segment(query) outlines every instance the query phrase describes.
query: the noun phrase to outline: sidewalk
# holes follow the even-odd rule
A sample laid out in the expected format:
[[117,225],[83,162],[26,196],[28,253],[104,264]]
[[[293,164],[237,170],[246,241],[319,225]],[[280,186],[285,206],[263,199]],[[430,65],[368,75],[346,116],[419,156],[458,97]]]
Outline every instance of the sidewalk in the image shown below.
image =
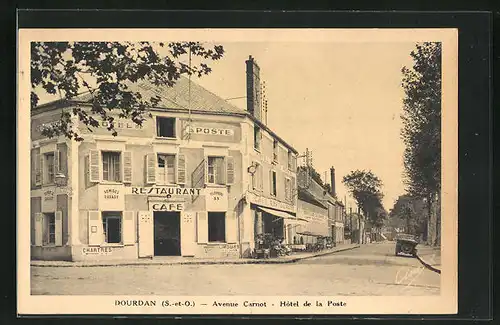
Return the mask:
[[441,247],[435,247],[424,245],[417,245],[417,256],[421,263],[428,268],[436,272],[440,273],[441,267]]
[[302,260],[330,254],[337,252],[358,248],[359,244],[342,244],[330,249],[318,252],[300,253],[293,253],[288,256],[284,256],[266,259],[236,258],[207,259],[186,257],[155,257],[151,259],[122,260],[96,261],[80,261],[76,262],[62,261],[43,261],[35,260],[31,261],[31,266],[42,267],[96,267],[119,266],[159,265],[181,265],[188,264],[192,265],[211,264],[278,264],[293,263]]

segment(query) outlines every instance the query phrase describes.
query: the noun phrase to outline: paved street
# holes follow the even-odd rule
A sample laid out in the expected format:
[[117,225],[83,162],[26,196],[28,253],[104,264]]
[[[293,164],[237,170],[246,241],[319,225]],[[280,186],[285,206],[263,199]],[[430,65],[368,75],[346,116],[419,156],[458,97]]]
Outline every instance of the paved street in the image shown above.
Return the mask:
[[363,245],[359,248],[288,264],[204,265],[167,265],[88,267],[31,267],[32,294],[67,295],[251,295],[339,295],[343,296],[356,295],[439,295],[440,275],[426,269],[414,258],[394,256],[394,242]]

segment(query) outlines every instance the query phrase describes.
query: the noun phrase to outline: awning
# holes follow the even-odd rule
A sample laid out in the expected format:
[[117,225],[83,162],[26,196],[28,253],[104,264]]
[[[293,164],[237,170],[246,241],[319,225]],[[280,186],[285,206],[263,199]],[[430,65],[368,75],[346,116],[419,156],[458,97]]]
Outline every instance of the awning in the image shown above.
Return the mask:
[[260,207],[259,205],[258,209],[275,216],[278,217],[285,219],[286,223],[291,224],[295,223],[298,224],[303,224],[308,222],[308,221],[304,219],[298,218],[288,213],[268,208]]

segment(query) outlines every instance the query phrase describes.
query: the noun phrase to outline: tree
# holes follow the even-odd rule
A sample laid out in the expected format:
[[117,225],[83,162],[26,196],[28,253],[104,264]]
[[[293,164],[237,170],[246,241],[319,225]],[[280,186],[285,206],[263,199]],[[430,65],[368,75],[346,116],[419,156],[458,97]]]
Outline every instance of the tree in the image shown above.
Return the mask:
[[[103,121],[108,122],[108,129],[115,137],[117,133],[114,126],[114,119],[109,113],[113,111],[119,112],[119,118],[129,119],[140,126],[149,115],[148,109],[159,103],[160,97],[143,98],[139,92],[129,90],[128,84],[140,81],[148,81],[154,85],[171,87],[183,75],[196,75],[200,77],[212,71],[205,61],[221,59],[225,51],[221,45],[216,45],[212,48],[206,48],[198,42],[173,42],[169,43],[131,42],[31,42],[31,109],[35,108],[40,100],[36,90],[44,91],[49,94],[56,95],[63,101],[68,101],[80,94],[83,90],[91,93],[90,111],[80,107],[74,107],[70,110],[62,110],[60,120],[43,129],[41,134],[50,137],[63,135],[70,139],[83,140],[72,127],[72,116],[76,116],[91,131],[100,124],[93,116],[98,116]],[[198,64],[191,64],[191,56],[197,58]],[[181,62],[187,57],[189,63]]]
[[[401,136],[405,144],[404,159],[405,179],[408,195],[427,199],[428,216],[430,221],[434,204],[439,204],[438,196],[441,189],[441,43],[426,42],[417,44],[415,50],[410,53],[414,63],[412,68],[402,67],[403,79],[402,84],[405,95],[403,102],[402,126]],[[437,226],[436,232],[440,231]],[[438,238],[438,232],[435,237]]]
[[398,227],[403,225],[407,230],[407,232],[411,234],[422,235],[426,238],[425,228],[422,225],[425,212],[423,200],[419,198],[412,197],[406,194],[398,197],[389,213],[389,217],[392,221],[392,224],[397,225]]
[[386,214],[382,203],[383,193],[381,192],[382,182],[377,176],[370,171],[356,170],[343,177],[342,181],[349,191],[355,200],[365,216],[367,216],[371,224],[381,226]]

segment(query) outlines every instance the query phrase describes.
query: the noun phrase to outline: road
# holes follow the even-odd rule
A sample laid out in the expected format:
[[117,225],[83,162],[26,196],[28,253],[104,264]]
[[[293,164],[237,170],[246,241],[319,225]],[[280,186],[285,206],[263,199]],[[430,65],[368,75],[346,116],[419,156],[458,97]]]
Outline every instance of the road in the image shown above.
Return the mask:
[[251,295],[271,296],[278,295],[309,295],[313,296],[328,295],[352,296],[357,295],[439,295],[440,275],[424,268],[415,258],[394,256],[394,243],[375,243],[364,245],[358,248],[288,264],[193,265],[167,265],[96,267],[31,267],[31,286],[33,295],[45,294],[50,295],[172,295],[186,296]]

